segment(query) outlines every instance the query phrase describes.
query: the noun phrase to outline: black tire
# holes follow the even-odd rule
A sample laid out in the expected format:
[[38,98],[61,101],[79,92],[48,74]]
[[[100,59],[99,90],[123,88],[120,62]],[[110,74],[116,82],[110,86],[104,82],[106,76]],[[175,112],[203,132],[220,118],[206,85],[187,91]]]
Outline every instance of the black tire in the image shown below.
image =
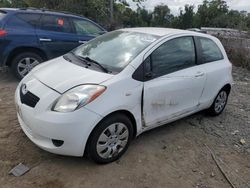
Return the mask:
[[[21,61],[26,58],[29,58],[33,60],[31,61],[35,60],[39,63],[42,63],[44,61],[42,57],[38,54],[33,52],[24,52],[19,54],[14,57],[11,63],[11,69],[13,73],[16,77],[16,79],[17,77],[20,81],[25,75],[20,74],[19,68],[18,66]],[[26,73],[30,72],[30,70],[35,67],[30,68],[32,67],[30,67],[28,72]]]
[[[125,115],[120,113],[116,113],[106,118],[98,124],[91,134],[87,144],[87,156],[92,160],[97,163],[102,164],[104,164],[116,161],[118,159],[125,153],[132,139],[133,131],[132,124],[128,117]],[[120,123],[124,124],[127,128],[128,132],[128,137],[126,146],[118,153],[114,154],[109,158],[104,158],[99,155],[97,150],[97,146],[99,138],[105,130],[113,124],[117,124]],[[111,137],[110,135],[109,138]]]
[[[209,115],[213,116],[217,116],[221,114],[224,110],[227,104],[229,93],[229,92],[226,88],[222,88],[219,92],[215,98],[213,103],[209,109],[207,111]],[[216,103],[218,99],[218,97],[223,93],[227,94],[226,95],[225,105],[224,103],[223,107],[220,108],[220,110],[216,110]]]

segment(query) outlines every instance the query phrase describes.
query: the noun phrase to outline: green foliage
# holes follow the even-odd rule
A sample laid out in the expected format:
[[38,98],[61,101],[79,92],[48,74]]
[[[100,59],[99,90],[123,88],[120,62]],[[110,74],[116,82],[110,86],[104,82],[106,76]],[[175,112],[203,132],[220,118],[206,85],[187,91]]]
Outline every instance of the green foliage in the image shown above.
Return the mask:
[[180,10],[180,14],[179,16],[174,18],[172,22],[172,27],[184,29],[190,28],[194,27],[195,21],[195,16],[194,7],[195,9],[194,5],[185,5],[184,10],[184,12],[181,8]]
[[163,27],[161,26],[165,27],[169,27],[172,19],[173,17],[173,15],[169,12],[171,12],[168,6],[163,4],[159,5],[154,8],[153,14],[152,25],[154,26]]
[[[181,8],[178,16],[173,15],[167,4],[160,4],[155,7],[153,11],[149,11],[142,6],[141,2],[147,1],[145,0],[133,0],[137,6],[136,10],[131,9],[127,0],[0,0],[0,7],[32,7],[49,9],[59,11],[66,11],[85,16],[92,19],[109,29],[124,27],[149,26],[166,27],[183,28],[181,29],[207,27],[217,27],[234,28],[244,30],[249,30],[250,26],[250,14],[244,11],[230,10],[225,0],[204,0],[202,4],[197,7],[197,12],[195,12],[195,5],[186,5],[182,8]],[[113,3],[113,8],[110,7]]]

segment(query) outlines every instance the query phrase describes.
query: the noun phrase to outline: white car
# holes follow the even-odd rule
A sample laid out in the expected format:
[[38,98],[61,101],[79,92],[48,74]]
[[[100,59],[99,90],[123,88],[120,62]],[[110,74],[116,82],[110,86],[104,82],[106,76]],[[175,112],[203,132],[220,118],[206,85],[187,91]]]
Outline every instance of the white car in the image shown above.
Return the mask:
[[205,34],[189,31],[161,28],[131,28],[110,32],[90,41],[67,54],[61,57],[51,60],[36,67],[22,80],[17,88],[15,96],[18,114],[18,119],[25,134],[39,147],[52,153],[75,156],[82,156],[86,154],[97,163],[106,163],[114,161],[123,155],[132,139],[146,131],[208,108],[211,115],[218,115],[225,109],[232,82],[232,66],[220,41],[216,38]]

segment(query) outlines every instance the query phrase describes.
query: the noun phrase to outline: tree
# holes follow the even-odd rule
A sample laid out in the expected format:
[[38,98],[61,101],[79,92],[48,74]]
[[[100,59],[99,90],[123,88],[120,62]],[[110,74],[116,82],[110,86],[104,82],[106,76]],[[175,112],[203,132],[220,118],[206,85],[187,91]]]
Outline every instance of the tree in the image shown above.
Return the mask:
[[180,11],[180,15],[174,19],[173,18],[172,25],[173,26],[179,28],[185,29],[194,27],[194,14],[195,16],[194,7],[195,9],[194,5],[185,5],[184,10],[184,12],[181,8]]
[[178,16],[173,16],[169,7],[165,4],[157,5],[152,12],[146,9],[141,2],[147,1],[145,0],[131,0],[137,4],[137,10],[132,10],[129,5],[128,0],[0,0],[0,7],[29,7],[42,8],[60,11],[66,11],[85,16],[95,21],[105,27],[106,29],[111,30],[122,27],[130,27],[151,26],[180,28],[184,29],[196,27],[221,27],[234,28],[244,30],[250,30],[250,15],[245,11],[230,10],[225,0],[204,0],[202,4],[198,6],[197,14],[194,10],[194,5],[186,5],[180,9],[180,12]]
[[202,5],[198,6],[198,10],[196,15],[198,19],[196,19],[198,23],[196,24],[200,27],[203,26],[218,27],[218,25],[222,24],[222,25],[224,24],[224,20],[222,19],[228,12],[228,7],[226,1],[222,0],[214,0],[210,1],[204,0]]
[[152,21],[153,19],[152,25],[154,26],[169,27],[172,20],[173,19],[173,15],[172,15],[168,6],[163,4],[159,4],[161,5],[157,5],[154,9],[152,16],[153,16],[153,17]]
[[28,6],[26,2],[23,0],[0,0],[0,7],[12,7],[10,8],[14,7],[12,8],[17,7],[26,7]]

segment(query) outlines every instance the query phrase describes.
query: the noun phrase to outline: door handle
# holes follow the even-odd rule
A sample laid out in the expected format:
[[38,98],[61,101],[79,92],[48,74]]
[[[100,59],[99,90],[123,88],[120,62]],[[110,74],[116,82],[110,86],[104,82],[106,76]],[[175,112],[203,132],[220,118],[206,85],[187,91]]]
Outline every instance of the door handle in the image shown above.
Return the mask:
[[88,41],[83,41],[81,40],[77,42],[80,42],[78,43],[84,44]]
[[42,42],[51,42],[52,40],[53,39],[45,38],[40,38],[39,40]]
[[205,75],[205,73],[201,72],[197,72],[195,76],[196,77],[201,77]]

